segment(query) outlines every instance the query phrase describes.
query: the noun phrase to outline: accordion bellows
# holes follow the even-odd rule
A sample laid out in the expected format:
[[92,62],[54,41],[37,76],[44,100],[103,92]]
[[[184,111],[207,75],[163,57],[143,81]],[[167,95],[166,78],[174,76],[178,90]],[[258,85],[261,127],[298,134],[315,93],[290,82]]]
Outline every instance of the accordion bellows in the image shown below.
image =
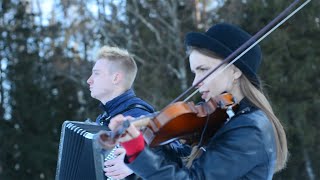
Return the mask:
[[106,128],[102,126],[90,123],[73,121],[65,121],[62,125],[58,159],[57,165],[56,176],[56,180],[90,180],[92,179],[103,180],[108,178],[104,176],[103,169],[103,164],[104,160],[110,153],[112,149],[108,150],[102,149],[98,143],[94,140],[100,130],[105,130]]

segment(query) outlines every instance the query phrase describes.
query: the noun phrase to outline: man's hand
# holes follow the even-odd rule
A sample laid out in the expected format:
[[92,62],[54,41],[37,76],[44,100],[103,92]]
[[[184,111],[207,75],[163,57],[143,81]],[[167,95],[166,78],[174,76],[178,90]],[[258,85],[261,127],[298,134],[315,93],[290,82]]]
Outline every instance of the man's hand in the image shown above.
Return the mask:
[[111,160],[108,160],[104,162],[104,167],[105,165],[104,171],[106,176],[115,179],[122,179],[132,174],[133,172],[132,170],[128,168],[124,162],[125,153],[126,153],[125,149],[123,148],[117,148],[114,153],[117,157]]

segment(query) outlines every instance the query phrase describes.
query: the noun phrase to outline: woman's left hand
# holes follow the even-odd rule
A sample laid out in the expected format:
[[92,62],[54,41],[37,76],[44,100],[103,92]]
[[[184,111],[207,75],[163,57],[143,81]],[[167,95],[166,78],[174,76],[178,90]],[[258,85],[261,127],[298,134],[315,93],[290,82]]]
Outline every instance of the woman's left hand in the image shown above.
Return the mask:
[[[140,131],[132,124],[130,124],[130,125],[127,129],[125,134],[118,139],[118,142],[126,142],[138,137],[140,135]],[[115,130],[126,120],[134,119],[130,116],[125,117],[122,115],[118,115],[116,116],[110,120],[109,127],[110,129],[114,131]]]

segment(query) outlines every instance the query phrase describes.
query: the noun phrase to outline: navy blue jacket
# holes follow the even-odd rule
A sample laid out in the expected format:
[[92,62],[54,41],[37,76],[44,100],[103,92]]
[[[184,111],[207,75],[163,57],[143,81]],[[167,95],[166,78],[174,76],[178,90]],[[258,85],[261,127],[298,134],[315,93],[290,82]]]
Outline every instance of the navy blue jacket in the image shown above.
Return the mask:
[[154,153],[147,147],[142,151],[134,161],[128,164],[128,167],[134,171],[139,176],[149,180],[156,179],[164,179],[185,180],[194,179],[198,180],[203,179],[212,180],[216,179],[221,180],[248,179],[257,180],[268,180],[272,179],[276,161],[276,147],[273,129],[271,123],[263,112],[251,106],[243,100],[240,103],[240,111],[218,130],[214,136],[210,139],[200,157],[194,161],[192,165],[189,169],[185,167],[180,167],[173,163],[168,162],[165,158]]
[[[101,103],[100,106],[104,111],[104,113],[98,116],[96,120],[96,122],[100,124],[101,125],[106,126],[109,130],[108,126],[110,119],[119,114],[126,116],[138,117],[142,115],[150,114],[150,113],[154,112],[154,108],[150,105],[136,96],[132,88],[127,91],[104,104]],[[133,174],[129,176],[124,179],[129,180],[139,179],[139,177],[138,177]]]
[[134,89],[130,89],[113,99],[109,101],[105,104],[103,105],[101,102],[100,106],[104,111],[104,113],[98,116],[96,120],[97,123],[107,126],[109,123],[111,118],[119,114],[123,114],[125,116],[139,117],[139,116],[148,114],[154,112],[154,108],[150,105],[136,96],[133,90]]

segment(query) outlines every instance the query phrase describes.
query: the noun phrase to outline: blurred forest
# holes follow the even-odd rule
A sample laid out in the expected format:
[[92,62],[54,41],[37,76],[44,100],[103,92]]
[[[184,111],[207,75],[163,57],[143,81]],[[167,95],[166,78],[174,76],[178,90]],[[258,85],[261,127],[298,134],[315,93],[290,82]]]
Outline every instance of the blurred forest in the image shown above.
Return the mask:
[[[86,81],[90,74],[97,50],[104,45],[113,45],[128,49],[135,56],[139,69],[137,80],[134,87],[137,94],[159,109],[163,107],[190,86],[193,78],[190,74],[184,47],[184,35],[191,31],[204,31],[213,24],[220,22],[227,22],[237,24],[253,34],[262,28],[291,3],[287,0],[134,0],[130,1],[120,0],[109,1],[104,0],[0,0],[0,152],[0,180],[18,179],[22,180],[54,179],[55,175],[61,126],[65,120],[83,121],[88,118],[94,119],[100,112],[97,101],[91,98]],[[319,105],[320,108],[320,74],[319,70],[320,60],[320,0],[314,0],[260,43],[263,50],[263,62],[260,74],[273,105],[275,111],[286,127],[290,156],[286,169],[275,175],[274,179],[281,180],[305,179],[310,180],[320,179],[320,137]],[[50,2],[51,6],[44,6]]]

